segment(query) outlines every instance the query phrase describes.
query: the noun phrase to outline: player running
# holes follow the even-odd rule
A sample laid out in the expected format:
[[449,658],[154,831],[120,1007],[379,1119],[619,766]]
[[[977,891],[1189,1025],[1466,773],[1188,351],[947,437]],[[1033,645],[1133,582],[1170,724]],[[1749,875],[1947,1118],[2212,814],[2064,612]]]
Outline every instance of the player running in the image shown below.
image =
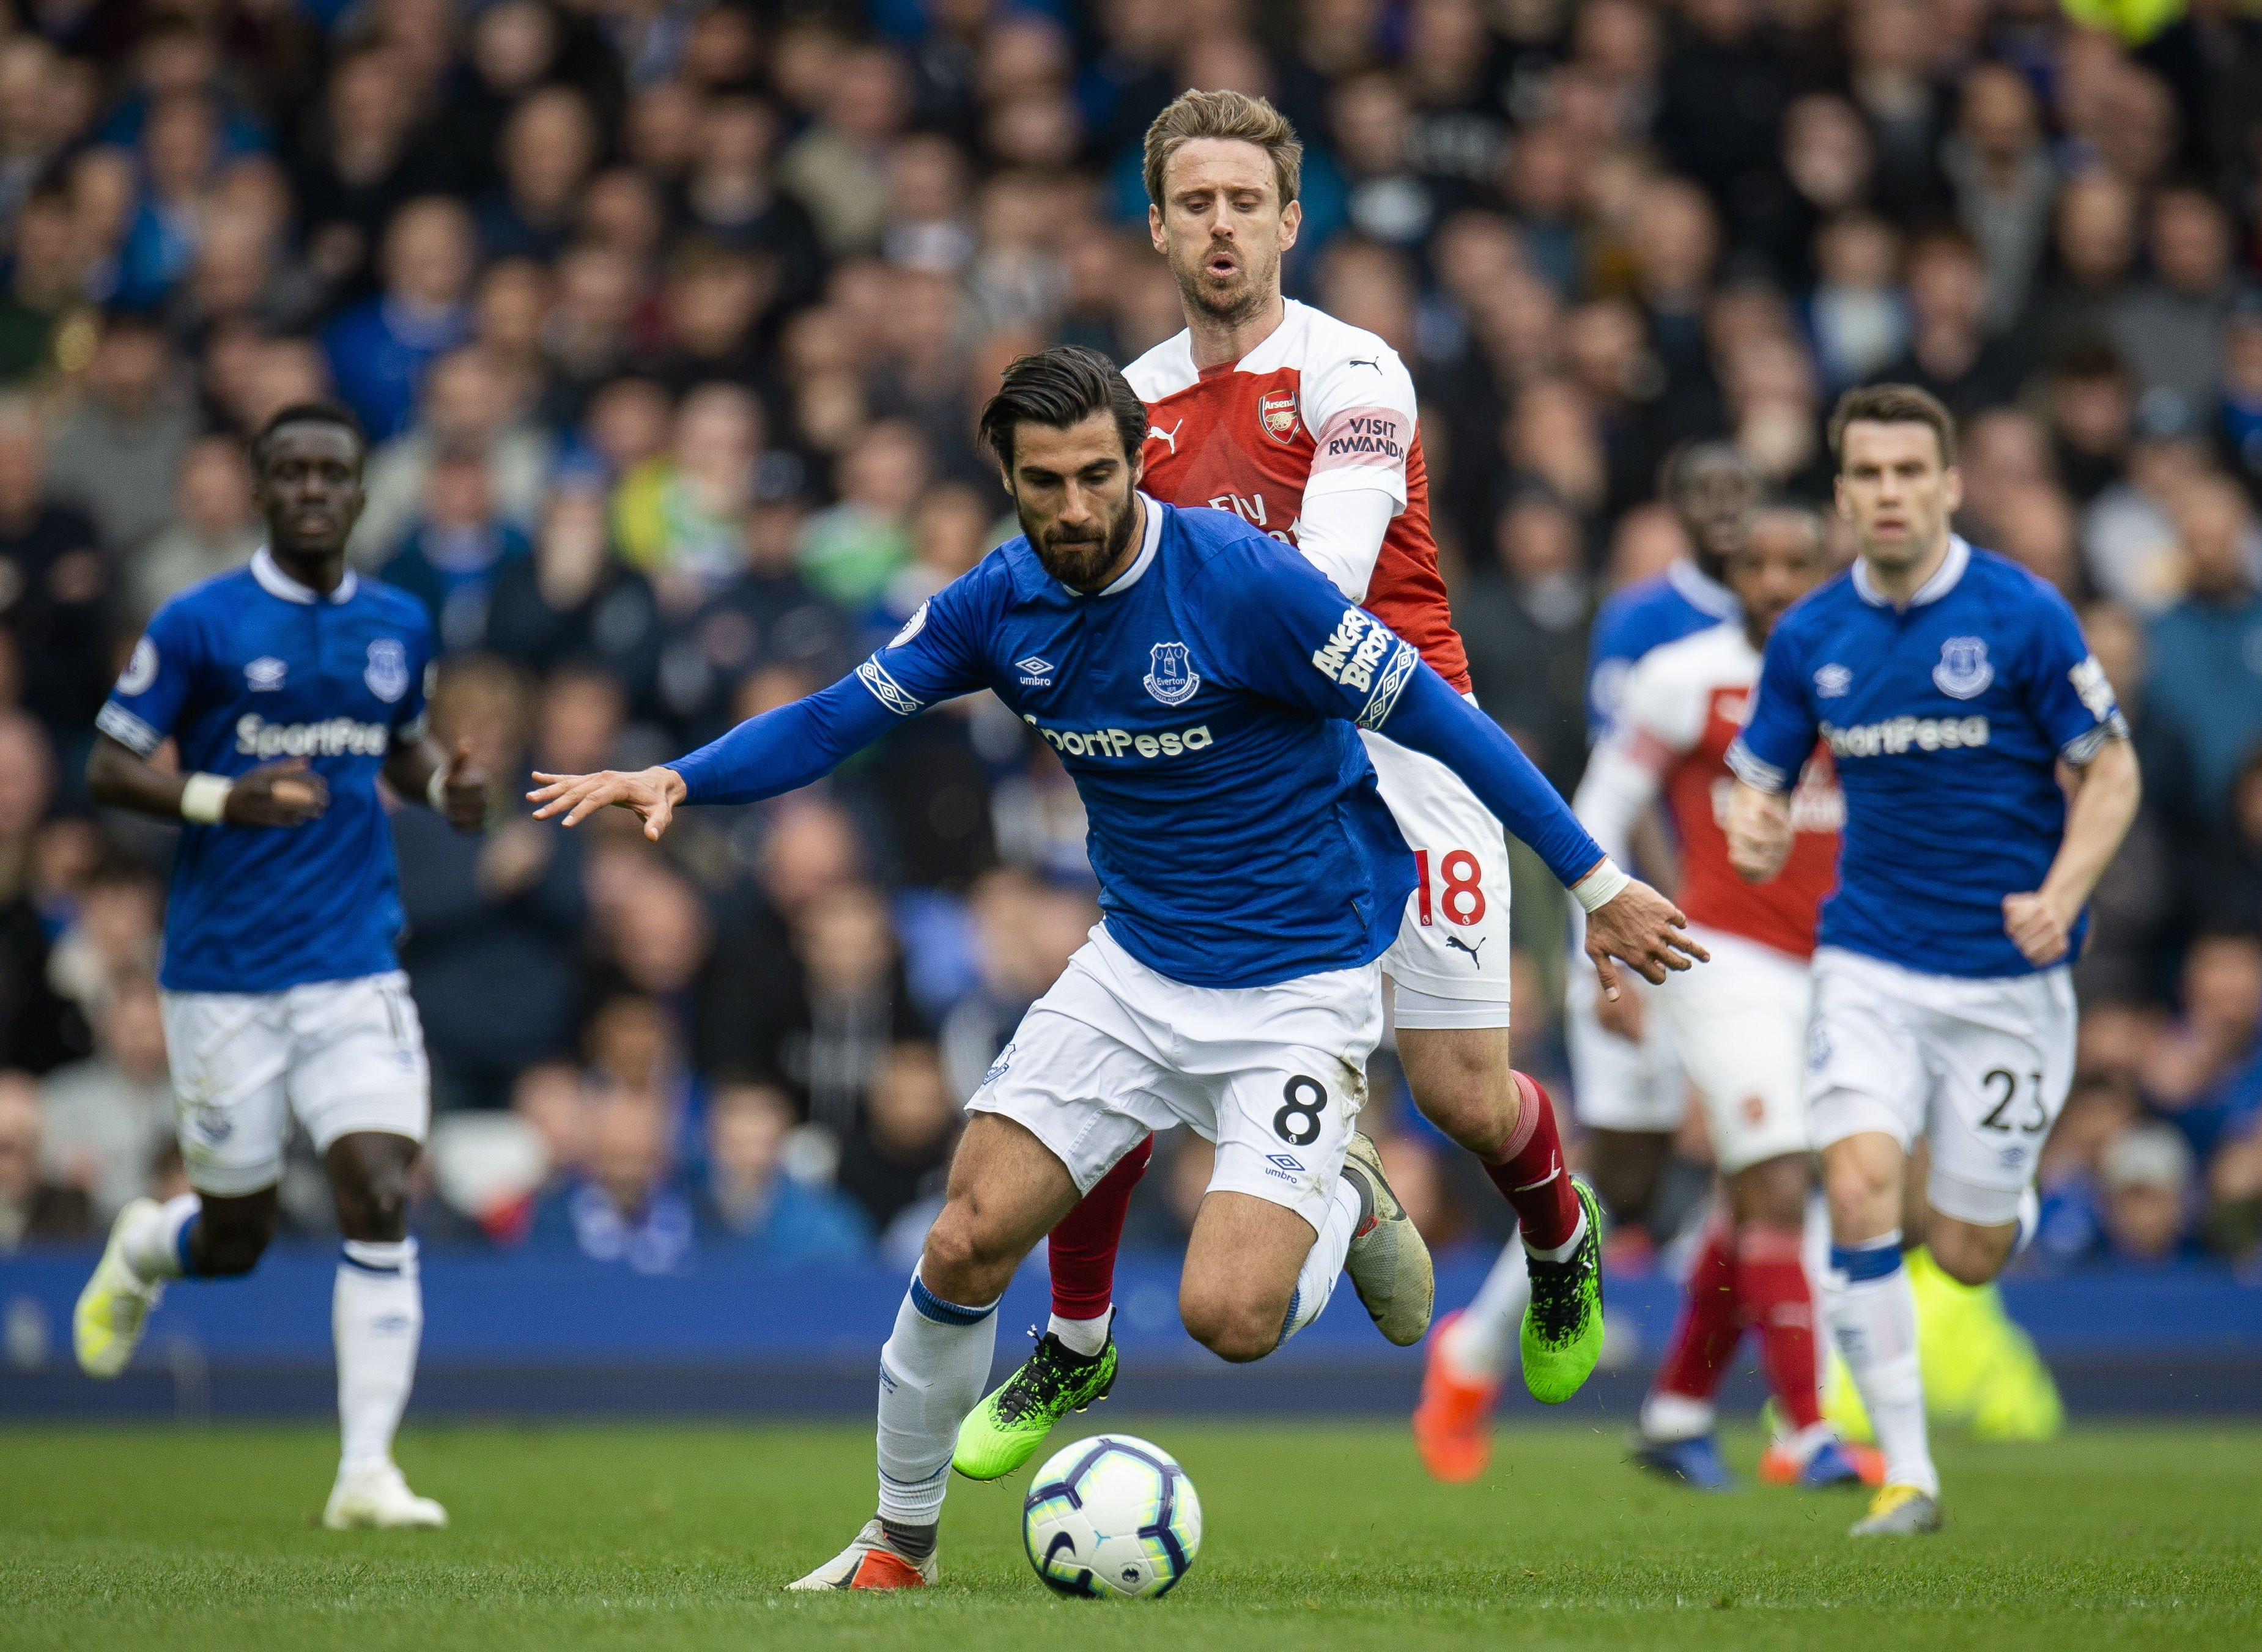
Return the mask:
[[[2086,936],[2086,901],[2134,818],[2141,790],[2136,763],[2108,681],[2058,593],[2012,563],[1969,545],[1947,528],[1962,493],[1949,414],[1923,391],[1890,384],[1847,392],[1830,421],[1839,511],[1855,532],[1859,561],[1783,618],[1769,638],[1746,728],[1727,755],[1738,777],[1726,834],[1732,865],[1761,883],[1784,869],[1796,843],[1790,789],[1819,736],[1835,760],[1848,811],[1838,890],[1822,907],[1805,1083],[1812,1137],[1821,1153],[1833,1238],[1824,1305],[1834,1342],[1862,1397],[1885,1458],[1885,1481],[1855,1535],[1925,1533],[1940,1528],[1939,1482],[1928,1449],[1913,1297],[1901,1251],[1921,1238],[1943,1271],[1970,1285],[1993,1280],[2030,1226],[2035,1163],[2070,1088],[2077,1023],[2069,964]],[[1907,1158],[1920,1138],[1931,1152],[1922,1236],[1901,1229]]]
[[1682,902],[1713,957],[1706,971],[1670,978],[1651,1000],[1704,1110],[1725,1196],[1690,1272],[1684,1309],[1639,1419],[1635,1460],[1672,1477],[1711,1490],[1733,1484],[1713,1440],[1714,1397],[1747,1327],[1759,1332],[1762,1365],[1788,1427],[1776,1450],[1808,1489],[1860,1483],[1860,1474],[1820,1412],[1812,1289],[1801,1251],[1809,1182],[1806,1116],[1801,1088],[1812,955],[1820,902],[1833,887],[1844,804],[1826,750],[1807,760],[1790,802],[1794,844],[1782,875],[1756,890],[1740,882],[1729,865],[1723,822],[1735,782],[1725,758],[1740,727],[1768,636],[1781,615],[1828,572],[1824,524],[1811,510],[1777,506],[1755,514],[1725,569],[1742,617],[1649,651],[1627,678],[1611,731],[1594,752],[1574,808],[1608,852],[1622,855],[1636,822],[1662,796],[1682,853]]
[[[408,596],[347,570],[343,547],[361,508],[365,440],[349,412],[323,402],[285,407],[255,439],[256,495],[269,539],[247,568],[191,587],[156,613],[99,715],[87,786],[97,802],[184,822],[174,863],[160,980],[183,1158],[193,1193],[126,1204],[74,1313],[75,1351],[90,1375],[112,1377],[126,1368],[168,1279],[248,1275],[272,1238],[289,1120],[295,1114],[326,1164],[342,1239],[333,1302],[342,1437],[342,1462],[323,1516],[326,1526],[443,1526],[442,1505],[409,1490],[390,1453],[413,1381],[422,1316],[416,1241],[406,1233],[407,1180],[429,1122],[429,1073],[416,1009],[392,949],[403,921],[378,776],[469,832],[484,820],[488,785],[460,748],[451,762],[425,733],[425,672],[435,650],[423,608]],[[169,737],[184,773],[150,760]]]
[[[1605,1000],[1585,971],[1574,968],[1566,985],[1565,1028],[1578,1119],[1588,1129],[1588,1172],[1611,1220],[1635,1223],[1646,1216],[1686,1106],[1686,1089],[1666,1016],[1648,1014],[1648,998],[1638,983],[1624,983],[1617,1000]],[[1663,466],[1661,492],[1681,523],[1692,554],[1604,602],[1592,629],[1588,694],[1590,737],[1601,741],[1612,724],[1632,672],[1651,650],[1735,618],[1737,600],[1722,582],[1727,559],[1740,549],[1762,485],[1755,470],[1733,444],[1710,441],[1683,446]],[[1431,1340],[1413,1428],[1423,1464],[1439,1479],[1463,1483],[1480,1476],[1490,1457],[1492,1413],[1528,1307],[1531,1278],[1520,1235],[1510,1238],[1468,1309],[1444,1317]],[[1571,945],[1581,942],[1574,917]]]
[[[1147,486],[1163,500],[1230,511],[1300,552],[1344,593],[1409,643],[1457,693],[1468,694],[1467,666],[1437,564],[1413,384],[1401,359],[1380,338],[1282,296],[1281,258],[1297,241],[1301,147],[1290,123],[1264,101],[1230,91],[1187,91],[1155,119],[1144,140],[1150,237],[1178,279],[1187,329],[1133,363],[1125,375],[1149,408],[1143,450]],[[1601,1347],[1600,1213],[1582,1181],[1566,1175],[1552,1108],[1538,1084],[1509,1070],[1509,858],[1502,823],[1465,781],[1435,757],[1368,729],[1361,731],[1386,803],[1414,853],[1417,881],[1381,967],[1394,983],[1397,1050],[1420,1110],[1479,1159],[1516,1210],[1530,1247],[1537,1304],[1522,1327],[1527,1382],[1542,1400],[1567,1400],[1589,1374]],[[1142,1142],[1055,1232],[1050,1244],[1053,1317],[1033,1356],[966,1420],[955,1465],[972,1478],[994,1479],[1027,1462],[1058,1418],[1108,1391],[1117,1366],[1110,1330],[1113,1267],[1128,1200],[1151,1152]],[[1409,1345],[1429,1329],[1429,1304],[1378,1323],[1391,1341]]]
[[[989,687],[1060,754],[1084,802],[1105,919],[1054,988],[1030,1010],[972,1100],[946,1198],[881,1359],[878,1514],[849,1547],[795,1588],[914,1588],[933,1580],[935,1532],[961,1421],[975,1404],[992,1359],[996,1304],[1022,1258],[1114,1164],[1156,1130],[1183,1121],[1217,1146],[1215,1167],[1187,1246],[1179,1308],[1188,1332],[1228,1360],[1260,1359],[1319,1314],[1345,1263],[1371,1314],[1387,1321],[1410,1291],[1426,1318],[1429,1260],[1355,1124],[1381,1018],[1380,973],[1417,873],[1353,729],[1379,729],[1456,768],[1593,911],[1588,947],[1607,977],[1617,956],[1655,980],[1703,956],[1670,904],[1610,864],[1517,748],[1380,621],[1349,603],[1301,557],[1226,513],[1164,506],[1137,491],[1146,411],[1122,376],[1093,352],[1059,347],[1013,363],[980,421],[1026,530],[924,606],[886,647],[833,687],[755,719],[676,764],[633,774],[538,778],[537,815],[575,823],[609,803],[632,808],[657,838],[682,802],[750,801],[806,785],[896,722],[941,700]],[[1504,1129],[1510,1100],[1495,1096],[1494,1129]]]

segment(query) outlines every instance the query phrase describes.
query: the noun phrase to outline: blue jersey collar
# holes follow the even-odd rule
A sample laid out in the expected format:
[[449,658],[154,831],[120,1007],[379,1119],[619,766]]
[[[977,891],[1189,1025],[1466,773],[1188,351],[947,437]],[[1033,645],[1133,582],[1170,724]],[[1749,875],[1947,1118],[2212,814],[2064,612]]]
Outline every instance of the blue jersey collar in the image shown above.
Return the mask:
[[1692,559],[1680,557],[1668,564],[1665,574],[1669,584],[1690,605],[1707,616],[1724,621],[1740,617],[1740,607],[1734,595],[1718,581],[1704,572]]
[[1017,597],[1028,600],[1048,593],[1074,600],[1086,600],[1087,595],[1113,596],[1128,590],[1144,576],[1158,554],[1164,506],[1142,491],[1138,496],[1144,506],[1145,520],[1140,552],[1130,567],[1098,593],[1079,593],[1051,578],[1026,534],[1010,542],[1005,549]]
[[[1947,554],[1941,567],[1915,593],[1909,605],[1912,608],[1933,603],[1948,594],[1959,582],[1970,564],[1970,548],[1961,535],[1951,534]],[[1853,586],[1862,600],[1871,606],[1883,607],[1894,606],[1872,581],[1866,564],[1857,557],[1852,571]]]
[[[319,593],[292,578],[281,569],[268,547],[263,545],[255,554],[249,565],[252,574],[263,590],[280,600],[303,605],[313,605]],[[329,593],[328,600],[333,604],[342,604],[350,600],[357,590],[357,576],[352,568],[347,567],[338,586]]]

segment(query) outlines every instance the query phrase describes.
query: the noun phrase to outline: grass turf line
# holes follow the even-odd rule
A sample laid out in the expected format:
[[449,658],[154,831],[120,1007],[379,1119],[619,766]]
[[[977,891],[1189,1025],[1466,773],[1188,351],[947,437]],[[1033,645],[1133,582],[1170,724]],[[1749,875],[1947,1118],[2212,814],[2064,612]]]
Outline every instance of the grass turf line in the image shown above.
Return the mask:
[[[162,1648],[164,1652],[245,1652],[329,1646],[375,1652],[870,1647],[1122,1647],[1365,1648],[1467,1645],[1693,1651],[1825,1647],[1844,1652],[2256,1647],[2262,1635],[2262,1429],[2154,1426],[2083,1429],[2047,1447],[1946,1447],[1948,1533],[1921,1541],[1855,1545],[1843,1535],[1862,1499],[1766,1490],[1710,1498],[1654,1482],[1625,1465],[1617,1437],[1572,1426],[1504,1433],[1492,1473],[1473,1487],[1438,1487],[1423,1476],[1401,1425],[1225,1425],[1126,1416],[1104,1426],[1154,1438],[1181,1456],[1203,1497],[1208,1534],[1194,1574],[1168,1601],[1137,1605],[1059,1601],[1037,1584],[1019,1549],[1019,1508],[1027,1473],[991,1486],[955,1483],[942,1527],[943,1587],[918,1596],[785,1597],[778,1587],[839,1548],[871,1510],[873,1479],[868,1426],[423,1427],[408,1431],[399,1454],[414,1485],[449,1505],[455,1527],[442,1533],[327,1533],[316,1523],[333,1463],[334,1436],[320,1429],[0,1430],[0,1648]],[[1732,1436],[1732,1455],[1747,1469],[1757,1440]]]

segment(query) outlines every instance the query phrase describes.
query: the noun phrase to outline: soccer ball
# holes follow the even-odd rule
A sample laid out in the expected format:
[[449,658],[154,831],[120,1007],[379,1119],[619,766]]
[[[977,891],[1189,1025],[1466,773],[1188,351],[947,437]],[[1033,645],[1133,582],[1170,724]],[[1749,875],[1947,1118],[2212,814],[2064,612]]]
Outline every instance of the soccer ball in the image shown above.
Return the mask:
[[1200,1504],[1190,1478],[1169,1454],[1146,1440],[1122,1435],[1103,1435],[1077,1441],[1051,1457],[1036,1474],[1024,1504],[1025,1551],[1041,1581],[1057,1592],[1073,1596],[1128,1599],[1160,1598],[1180,1582],[1194,1563],[1203,1533]]

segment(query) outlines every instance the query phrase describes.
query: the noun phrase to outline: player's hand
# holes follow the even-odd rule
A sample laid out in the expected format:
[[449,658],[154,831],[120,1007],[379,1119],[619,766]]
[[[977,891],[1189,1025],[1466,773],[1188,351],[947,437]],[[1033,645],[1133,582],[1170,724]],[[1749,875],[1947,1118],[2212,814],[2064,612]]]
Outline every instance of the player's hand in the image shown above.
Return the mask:
[[1605,1031],[1631,1043],[1639,1044],[1643,1038],[1646,1009],[1643,995],[1638,991],[1625,989],[1625,983],[1620,983],[1620,989],[1615,996],[1603,996],[1595,1006],[1597,1023]]
[[2061,961],[2069,953],[2071,930],[2078,915],[2061,913],[2048,894],[2036,892],[2009,894],[2002,899],[2006,932],[2029,962],[2040,967]]
[[1624,963],[1653,984],[1662,984],[1669,972],[1684,971],[1698,961],[1709,961],[1709,952],[1687,933],[1685,916],[1673,903],[1637,879],[1587,917],[1584,949],[1596,969],[1605,1002],[1622,997],[1613,959]]
[[259,765],[235,779],[228,793],[223,812],[224,821],[232,825],[263,827],[295,827],[321,817],[326,811],[329,799],[326,779],[311,769],[308,760],[300,756]]
[[616,806],[630,809],[642,818],[646,838],[657,842],[670,824],[674,806],[684,799],[688,789],[680,774],[663,765],[632,773],[608,771],[588,775],[564,776],[537,772],[533,777],[540,785],[526,795],[535,804],[534,819],[550,819],[564,814],[563,825],[572,828],[604,807]]
[[1748,882],[1763,883],[1779,874],[1792,848],[1792,824],[1788,801],[1740,781],[1733,795],[1725,828],[1728,858],[1736,873]]
[[479,831],[486,823],[491,789],[490,778],[473,759],[469,741],[458,739],[447,765],[442,787],[444,816],[455,830],[465,834]]

